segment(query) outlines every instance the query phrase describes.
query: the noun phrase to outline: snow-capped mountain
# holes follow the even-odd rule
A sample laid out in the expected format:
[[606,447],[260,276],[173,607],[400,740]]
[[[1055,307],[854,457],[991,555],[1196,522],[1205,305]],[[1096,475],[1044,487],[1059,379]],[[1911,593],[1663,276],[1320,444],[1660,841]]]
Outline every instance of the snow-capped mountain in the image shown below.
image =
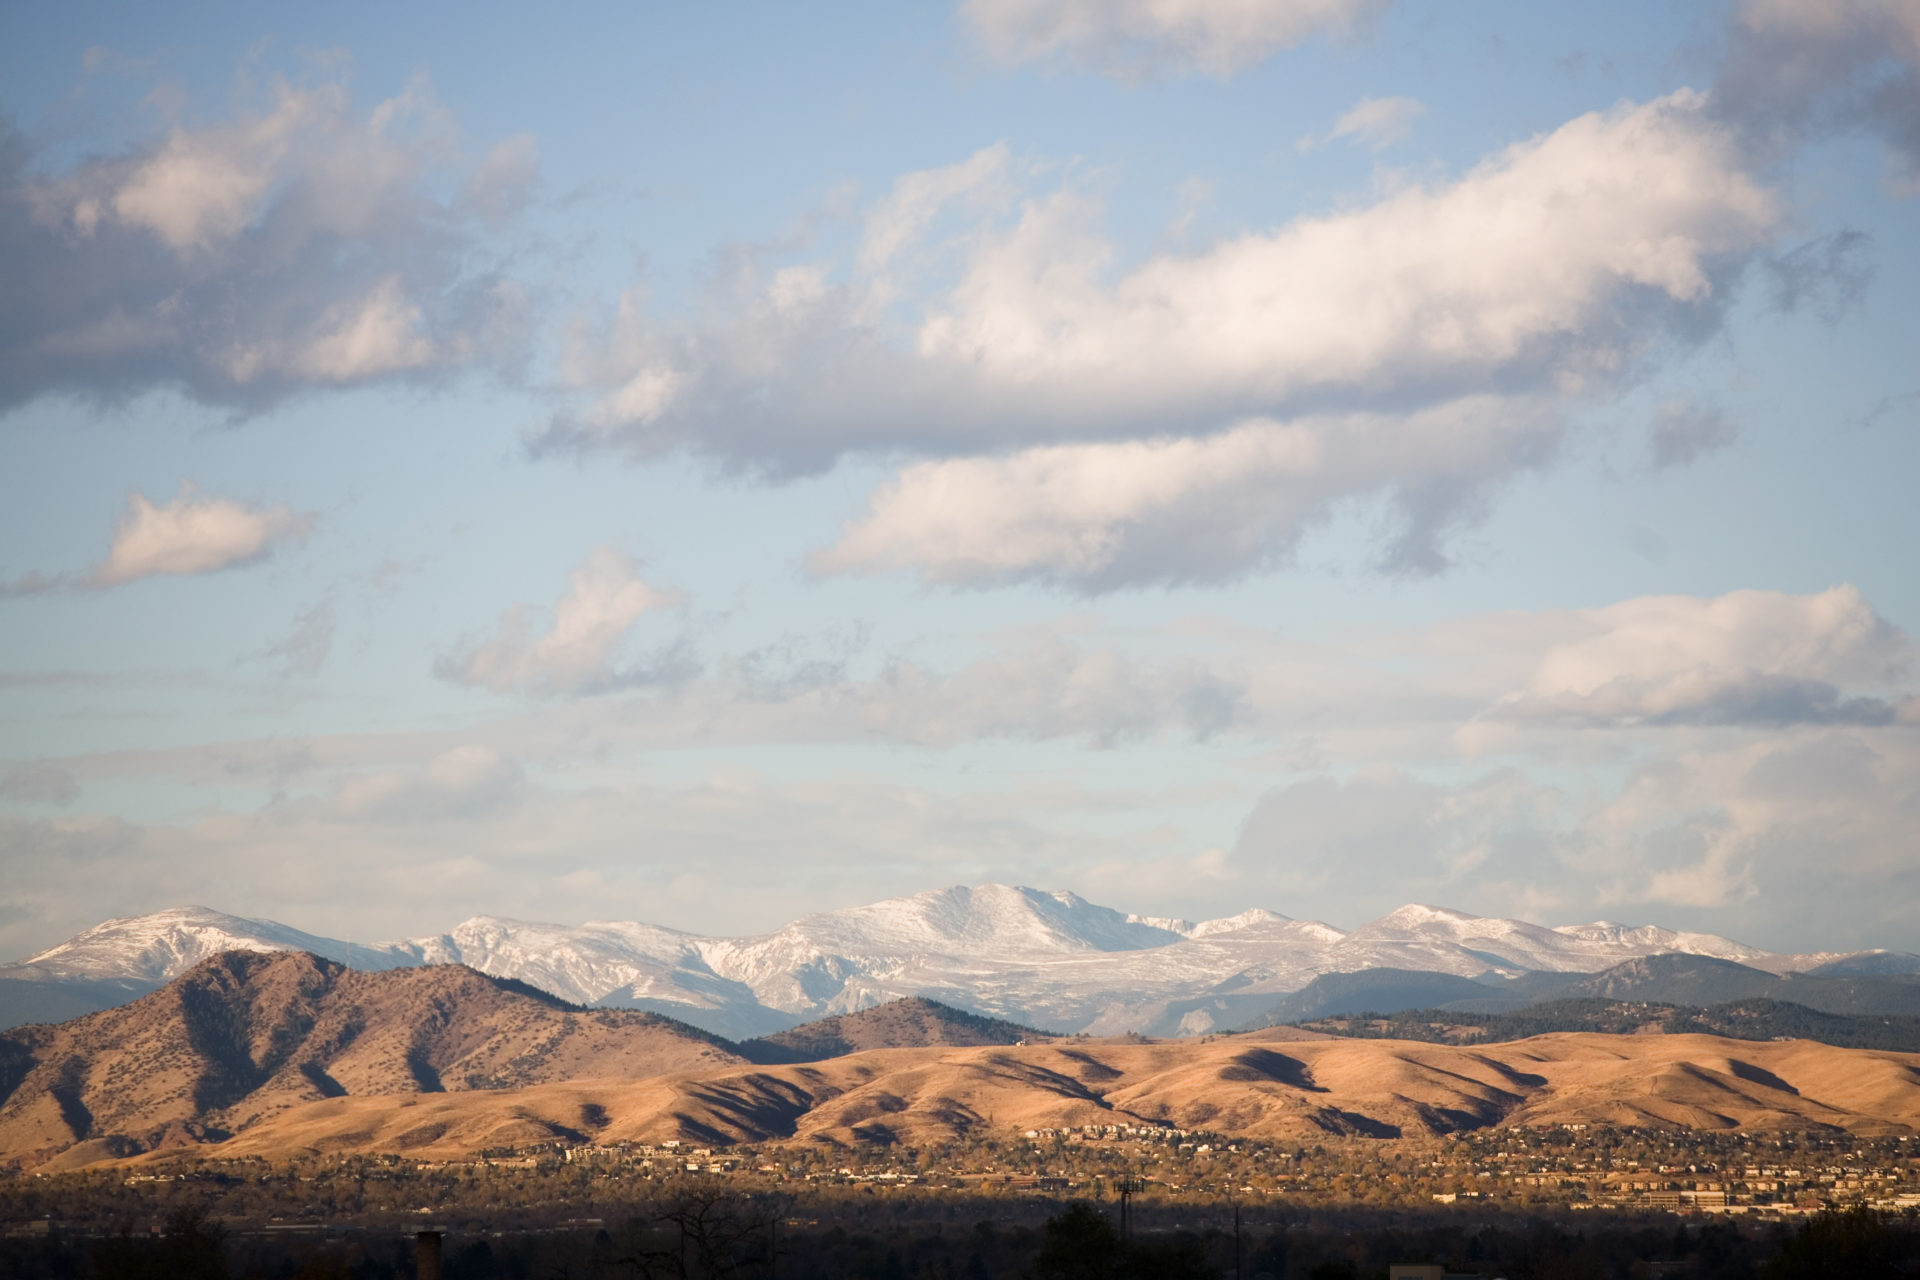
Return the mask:
[[304,950],[365,970],[381,970],[411,963],[387,947],[369,947],[313,935],[275,922],[237,917],[199,906],[186,906],[137,917],[110,919],[12,967],[32,971],[28,975],[0,969],[5,976],[65,980],[125,980],[162,984],[208,957],[230,950],[271,951]]
[[652,1009],[729,1036],[751,1036],[906,995],[922,995],[1024,1023],[1068,1031],[1193,1033],[1234,1025],[1323,974],[1381,968],[1424,970],[1469,977],[1530,971],[1597,972],[1628,958],[1670,952],[1700,954],[1785,973],[1834,961],[1838,954],[1780,955],[1711,935],[1600,923],[1557,928],[1411,905],[1351,931],[1258,909],[1205,922],[1124,914],[1066,893],[990,884],[946,889],[803,917],[769,934],[739,938],[705,937],[645,923],[596,922],[571,927],[478,916],[441,935],[369,946],[319,937],[279,924],[190,907],[104,923],[0,973],[0,980],[150,987],[223,950],[308,950],[366,970],[458,962],[497,976],[516,978],[578,1003]]

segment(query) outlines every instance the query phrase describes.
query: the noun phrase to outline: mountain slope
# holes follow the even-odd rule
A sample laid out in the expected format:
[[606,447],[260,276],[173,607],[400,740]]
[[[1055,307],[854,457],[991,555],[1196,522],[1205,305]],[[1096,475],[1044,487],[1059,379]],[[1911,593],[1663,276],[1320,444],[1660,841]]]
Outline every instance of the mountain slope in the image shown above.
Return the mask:
[[210,1138],[248,1127],[286,1108],[329,1097],[511,1088],[583,1077],[634,1077],[742,1062],[724,1044],[692,1028],[644,1013],[580,1010],[530,988],[454,965],[366,974],[307,953],[230,952],[204,962],[171,984],[130,1004],[55,1026],[29,1026],[0,1034],[0,1151],[48,1153],[85,1141],[125,1151]]

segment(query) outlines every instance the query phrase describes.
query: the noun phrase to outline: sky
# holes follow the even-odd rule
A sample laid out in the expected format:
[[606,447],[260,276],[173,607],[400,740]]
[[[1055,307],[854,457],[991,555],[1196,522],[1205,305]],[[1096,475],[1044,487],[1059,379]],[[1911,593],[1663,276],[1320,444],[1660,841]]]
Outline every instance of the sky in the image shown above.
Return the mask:
[[1920,36],[1920,0],[1458,5],[1414,0],[955,0],[954,4],[144,5],[77,2],[0,9],[0,957],[26,956],[102,919],[193,903],[362,941],[437,933],[476,913],[565,922],[635,919],[720,935],[766,931],[802,913],[988,879],[1065,890],[1125,911],[1206,919],[1258,906],[1351,928],[1409,901],[1559,925],[1600,919],[1708,930],[1777,949],[1920,948]]

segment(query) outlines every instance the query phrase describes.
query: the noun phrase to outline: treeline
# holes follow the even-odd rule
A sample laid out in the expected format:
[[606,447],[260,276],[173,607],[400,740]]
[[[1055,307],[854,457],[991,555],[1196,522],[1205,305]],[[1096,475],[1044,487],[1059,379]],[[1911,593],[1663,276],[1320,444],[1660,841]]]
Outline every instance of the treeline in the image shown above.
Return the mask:
[[1628,1034],[1653,1030],[1669,1034],[1699,1033],[1749,1040],[1805,1039],[1845,1048],[1920,1052],[1920,1016],[1854,1016],[1826,1013],[1799,1004],[1769,999],[1751,999],[1703,1007],[1591,997],[1550,1001],[1508,1013],[1482,1013],[1437,1009],[1415,1009],[1386,1014],[1368,1012],[1306,1020],[1293,1025],[1346,1037],[1396,1039],[1456,1044],[1485,1044],[1565,1031]]
[[[1204,1221],[1122,1235],[1109,1205],[1073,1203],[1037,1225],[977,1220],[962,1226],[922,1220],[894,1225],[818,1227],[782,1206],[733,1199],[680,1197],[607,1228],[449,1236],[442,1249],[441,1280],[706,1280],[784,1276],[792,1280],[1188,1280],[1236,1275],[1252,1280],[1355,1280],[1385,1276],[1393,1263],[1431,1263],[1456,1273],[1579,1280],[1656,1275],[1690,1280],[1799,1280],[1803,1277],[1920,1277],[1920,1229],[1913,1220],[1861,1209],[1823,1213],[1799,1224],[1679,1223],[1666,1219],[1569,1221],[1446,1214],[1325,1213],[1234,1229],[1225,1205]],[[205,1217],[185,1209],[156,1234],[125,1232],[101,1238],[0,1239],[0,1275],[13,1280],[416,1280],[414,1241],[403,1233],[372,1233],[345,1242],[233,1236]]]

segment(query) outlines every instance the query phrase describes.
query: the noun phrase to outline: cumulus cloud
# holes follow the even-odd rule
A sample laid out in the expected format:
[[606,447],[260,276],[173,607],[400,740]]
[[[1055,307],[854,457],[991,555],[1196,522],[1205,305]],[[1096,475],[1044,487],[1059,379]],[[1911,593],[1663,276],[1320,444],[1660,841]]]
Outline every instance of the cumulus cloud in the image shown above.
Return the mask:
[[1337,140],[1350,139],[1377,151],[1405,139],[1411,131],[1413,123],[1426,109],[1418,100],[1402,97],[1366,98],[1343,114],[1324,138],[1307,137],[1301,140],[1301,149],[1306,150]]
[[[438,376],[478,363],[510,368],[523,348],[526,305],[520,289],[487,263],[482,229],[507,215],[535,177],[538,154],[522,140],[475,163],[459,151],[452,123],[421,83],[363,113],[355,111],[341,83],[277,84],[269,99],[225,122],[171,125],[162,136],[63,168],[49,165],[19,134],[0,134],[0,253],[16,270],[0,306],[0,411],[52,391],[115,399],[163,386],[247,411],[303,388]],[[462,194],[443,197],[450,178]]]
[[1363,29],[1391,5],[1392,0],[966,0],[961,9],[990,53],[1008,63],[1019,63],[1064,57],[1098,70],[1127,77],[1156,73],[1193,71],[1224,78],[1318,34],[1349,35]]
[[1551,449],[1559,433],[1558,417],[1548,406],[1482,397],[1404,416],[1368,414],[1250,422],[1211,437],[1046,446],[997,456],[912,463],[871,497],[867,512],[809,562],[820,573],[909,570],[930,582],[973,585],[1031,577],[1090,592],[1138,583],[1225,580],[1283,559],[1310,525],[1342,498],[1397,489],[1403,529],[1388,555],[1398,569],[1428,570],[1442,563],[1441,538],[1489,482]]
[[1920,7],[1911,0],[1749,0],[1736,12],[1716,98],[1723,113],[1759,133],[1787,143],[1803,131],[1864,127],[1877,133],[1891,149],[1893,186],[1909,195],[1920,191]]
[[313,517],[283,506],[256,508],[222,498],[198,497],[190,490],[171,502],[158,507],[136,491],[118,526],[107,559],[90,575],[93,586],[117,586],[153,575],[188,575],[212,572],[258,561],[289,540],[303,540],[312,527]]
[[118,524],[106,560],[85,573],[29,573],[0,586],[0,595],[121,586],[147,577],[197,575],[247,565],[263,560],[289,542],[305,541],[315,517],[286,506],[256,507],[228,499],[199,495],[189,484],[175,500],[159,506],[135,491]]
[[619,648],[641,615],[673,603],[675,597],[641,582],[630,559],[605,545],[595,549],[571,578],[570,590],[553,606],[550,627],[535,635],[532,610],[516,605],[503,616],[497,637],[463,656],[441,660],[436,669],[444,678],[501,692],[519,692],[545,696],[565,696],[592,693],[686,674],[683,655],[673,654],[652,667],[619,667]]
[[[1404,189],[1367,208],[1298,220],[1189,253],[1162,253],[1114,276],[1114,249],[1094,228],[1099,205],[1070,185],[1022,202],[1010,223],[990,219],[976,230],[958,280],[923,304],[899,334],[866,304],[875,281],[810,264],[804,290],[788,275],[761,281],[716,329],[682,333],[648,322],[642,298],[631,296],[607,333],[578,332],[573,367],[581,387],[597,397],[581,422],[561,417],[542,441],[548,447],[619,445],[640,455],[679,445],[768,469],[818,468],[851,448],[960,453],[1051,438],[1141,437],[1340,407],[1404,408],[1498,388],[1569,390],[1619,376],[1673,319],[1696,324],[1719,304],[1726,277],[1772,236],[1778,201],[1743,168],[1737,146],[1694,93],[1682,92],[1648,104],[1588,115],[1497,154],[1454,182]],[[643,412],[623,418],[618,405],[632,393]]]
[[1644,597],[1577,614],[1582,634],[1556,643],[1543,654],[1525,688],[1502,698],[1487,714],[1492,719],[1589,727],[1636,727],[1670,725],[1890,724],[1900,715],[1895,704],[1864,691],[1882,691],[1909,672],[1915,653],[1911,639],[1878,615],[1855,588],[1843,585],[1811,596],[1745,589],[1714,598]]
[[[576,331],[568,367],[588,399],[583,410],[557,416],[538,440],[539,449],[620,449],[638,457],[682,446],[739,466],[780,474],[820,469],[848,451],[974,458],[948,471],[912,470],[875,498],[876,509],[936,481],[1012,495],[1033,471],[1117,473],[1158,454],[1202,470],[1248,454],[1286,479],[1279,506],[1316,509],[1355,492],[1346,450],[1326,445],[1327,471],[1297,444],[1338,419],[1412,414],[1494,394],[1515,399],[1505,418],[1630,377],[1663,342],[1693,338],[1714,324],[1733,275],[1773,237],[1779,203],[1745,168],[1739,144],[1696,93],[1684,93],[1588,115],[1498,153],[1455,180],[1397,191],[1370,207],[1305,218],[1189,252],[1162,252],[1116,274],[1113,247],[1097,230],[1100,206],[1072,183],[1021,200],[1006,218],[987,210],[970,234],[945,242],[958,253],[958,275],[927,291],[891,270],[938,211],[1014,180],[1005,152],[991,148],[954,167],[904,178],[871,214],[860,261],[796,263],[735,288],[708,327],[679,330],[649,320],[643,295],[630,294],[607,329]],[[1463,471],[1485,480],[1482,430],[1465,430],[1459,457],[1419,450],[1373,474],[1371,494],[1412,495],[1443,510],[1428,525],[1455,520]],[[1218,546],[1200,545],[1192,567],[1148,568],[1145,580],[1219,577],[1283,555],[1293,522],[1238,533],[1261,546],[1212,565]],[[975,570],[929,565],[930,579],[1085,575],[1084,551],[1069,548]],[[1076,440],[1147,442],[1133,453],[1001,454]],[[825,553],[823,567],[874,566],[899,556],[864,541]],[[1404,568],[1441,561],[1427,545],[1388,558]],[[1110,546],[1115,515],[1095,513],[1092,542]],[[1538,452],[1522,448],[1504,470],[1531,465]],[[984,526],[961,540],[971,548],[989,536]],[[1107,585],[1124,579],[1119,556]]]

